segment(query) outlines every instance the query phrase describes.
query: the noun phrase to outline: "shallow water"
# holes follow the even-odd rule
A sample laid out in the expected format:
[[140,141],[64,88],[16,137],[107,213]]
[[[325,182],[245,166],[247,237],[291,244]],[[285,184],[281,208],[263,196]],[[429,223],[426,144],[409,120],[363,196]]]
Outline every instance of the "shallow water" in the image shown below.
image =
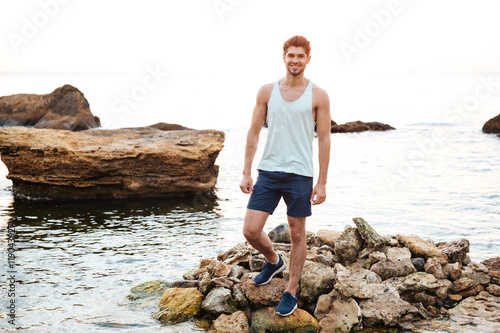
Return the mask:
[[[170,326],[163,326],[151,318],[152,307],[141,309],[124,306],[122,301],[132,287],[150,280],[174,281],[181,278],[183,273],[197,266],[201,258],[214,256],[243,240],[241,225],[248,196],[239,191],[246,125],[236,123],[233,127],[223,123],[218,128],[226,133],[225,146],[217,161],[220,168],[217,190],[218,200],[211,201],[201,197],[185,200],[150,200],[81,202],[74,203],[24,202],[13,199],[5,166],[0,164],[0,217],[3,267],[7,267],[7,223],[16,226],[16,327],[31,332],[100,332],[117,331],[138,332],[162,331],[167,332],[194,332],[205,330],[191,322]],[[414,234],[437,241],[449,241],[466,237],[471,243],[470,257],[477,262],[500,254],[500,137],[480,132],[484,117],[500,109],[500,97],[496,96],[464,122],[443,122],[440,117],[421,112],[418,117],[403,118],[395,110],[384,120],[367,114],[362,120],[379,120],[395,126],[397,131],[351,134],[332,134],[332,154],[326,203],[313,209],[313,216],[307,222],[307,230],[332,229],[341,230],[347,225],[353,225],[351,217],[362,216],[381,234]],[[269,230],[286,220],[285,208],[282,203],[265,227]],[[0,328],[11,330],[6,313],[1,313]],[[5,278],[2,287],[2,307],[9,303]],[[256,159],[260,157],[266,133],[264,129]],[[474,80],[469,78],[464,87]]]

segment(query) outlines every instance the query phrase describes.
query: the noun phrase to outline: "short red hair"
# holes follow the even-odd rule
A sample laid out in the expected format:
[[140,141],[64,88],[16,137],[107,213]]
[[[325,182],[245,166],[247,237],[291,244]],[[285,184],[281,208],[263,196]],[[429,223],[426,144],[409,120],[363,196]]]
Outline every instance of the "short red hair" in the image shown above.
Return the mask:
[[302,36],[297,35],[288,39],[283,45],[283,52],[284,56],[287,52],[290,46],[299,47],[303,47],[308,57],[310,54],[311,48],[310,43],[306,38]]

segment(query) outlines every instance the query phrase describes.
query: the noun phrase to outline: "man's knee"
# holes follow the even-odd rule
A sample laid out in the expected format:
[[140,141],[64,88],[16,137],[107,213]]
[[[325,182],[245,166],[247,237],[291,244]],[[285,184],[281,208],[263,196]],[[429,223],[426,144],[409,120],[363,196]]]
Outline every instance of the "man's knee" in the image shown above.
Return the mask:
[[306,240],[306,233],[301,230],[294,230],[290,229],[290,239],[292,244],[296,243],[300,243]]
[[259,239],[263,229],[258,227],[259,226],[247,221],[246,220],[243,226],[243,233],[244,237],[250,242]]
[[248,226],[249,225],[244,225],[243,232],[243,234],[246,239],[246,240],[251,241],[259,238],[261,231],[255,229]]
[[244,220],[243,229],[243,234],[245,238],[249,241],[259,239],[261,234],[268,216],[269,216],[269,213],[260,211],[258,211],[248,209]]

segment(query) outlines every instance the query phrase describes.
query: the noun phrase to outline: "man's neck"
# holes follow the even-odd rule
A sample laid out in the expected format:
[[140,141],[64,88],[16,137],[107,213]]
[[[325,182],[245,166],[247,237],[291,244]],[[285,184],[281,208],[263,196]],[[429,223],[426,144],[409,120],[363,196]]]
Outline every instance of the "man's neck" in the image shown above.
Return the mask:
[[293,87],[298,87],[306,85],[308,80],[304,77],[304,73],[302,72],[301,74],[297,75],[293,75],[288,72],[287,72],[283,82],[286,86]]

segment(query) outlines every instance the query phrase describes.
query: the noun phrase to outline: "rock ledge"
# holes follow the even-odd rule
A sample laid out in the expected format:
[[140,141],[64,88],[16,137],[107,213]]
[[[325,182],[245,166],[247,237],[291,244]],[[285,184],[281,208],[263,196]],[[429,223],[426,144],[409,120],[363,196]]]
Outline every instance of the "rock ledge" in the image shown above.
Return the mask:
[[154,197],[181,197],[211,194],[214,190],[218,174],[218,167],[214,163],[223,145],[224,133],[216,130],[191,130],[163,131],[149,127],[127,128],[112,130],[96,129],[78,132],[49,129],[37,129],[21,127],[0,128],[0,148],[1,158],[9,170],[8,178],[12,180],[14,195],[19,198],[67,200]]

